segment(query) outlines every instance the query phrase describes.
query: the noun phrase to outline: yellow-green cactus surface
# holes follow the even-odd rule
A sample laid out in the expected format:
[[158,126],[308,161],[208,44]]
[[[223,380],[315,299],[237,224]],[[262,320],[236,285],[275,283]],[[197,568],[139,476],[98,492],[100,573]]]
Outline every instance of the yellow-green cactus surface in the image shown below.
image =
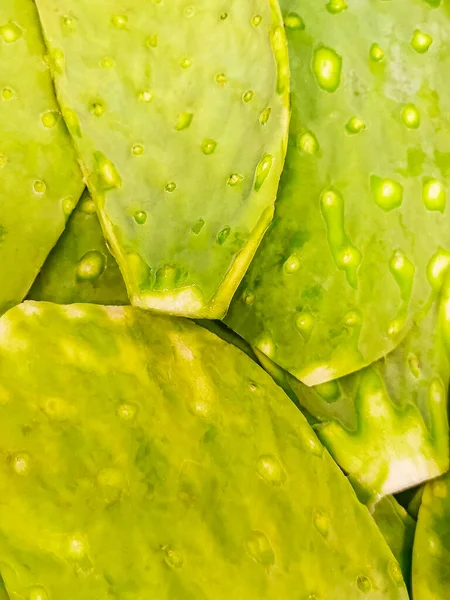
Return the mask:
[[98,207],[102,227],[122,271],[132,303],[143,308],[194,317],[222,317],[270,221],[286,151],[289,116],[289,71],[286,41],[278,3],[274,0],[177,2],[114,0],[104,3],[87,0],[37,0],[49,52],[61,109],[80,155],[90,191]]
[[31,0],[1,0],[0,5],[0,314],[23,300],[52,248],[64,229],[66,221],[79,199],[84,186],[71,140],[59,110],[48,65],[48,60],[35,5]]
[[5,490],[0,503],[0,569],[9,595],[16,600],[39,598],[78,600],[128,599],[156,597],[160,600],[279,599],[292,597],[367,600],[407,600],[401,570],[369,514],[296,407],[262,369],[240,351],[187,320],[173,320],[129,307],[105,307],[87,304],[58,305],[47,303],[27,302],[9,311],[0,321],[0,487]]
[[429,300],[441,268],[449,263],[450,249],[447,184],[450,173],[450,91],[448,76],[450,69],[449,2],[430,1],[336,0],[281,0],[288,39],[291,69],[292,113],[288,153],[277,202],[275,218],[231,306],[227,323],[259,350],[308,385],[322,384],[365,367],[394,349],[400,343]]

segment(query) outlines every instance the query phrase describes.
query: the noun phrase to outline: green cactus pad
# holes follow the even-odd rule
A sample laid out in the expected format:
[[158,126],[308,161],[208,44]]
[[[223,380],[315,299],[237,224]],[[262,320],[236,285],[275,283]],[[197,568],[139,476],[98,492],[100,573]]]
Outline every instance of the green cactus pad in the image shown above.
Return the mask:
[[35,6],[33,0],[2,0],[0,5],[0,314],[23,300],[51,249],[64,229],[66,219],[78,201],[84,186],[71,141],[57,105],[50,73],[45,60],[45,48]]
[[401,567],[405,582],[410,588],[412,558],[414,538],[416,526],[416,522],[396,500],[393,496],[386,496],[372,506],[370,510],[373,518]]
[[429,483],[425,488],[418,518],[413,557],[413,594],[414,600],[447,600],[449,596],[450,584],[450,475],[448,474],[443,477]]
[[102,227],[124,275],[131,302],[138,307],[193,317],[221,319],[273,215],[274,202],[286,152],[289,115],[289,72],[286,41],[277,0],[254,0],[233,4],[200,0],[195,3],[148,0],[111,0],[107,7],[88,0],[37,0],[50,53],[62,112],[82,157],[89,188],[98,207]]
[[450,89],[448,82],[450,63],[449,12],[445,2],[431,5],[423,0],[411,0],[407,3],[376,0],[363,2],[282,0],[290,53],[293,110],[286,166],[277,199],[275,219],[233,301],[226,322],[252,344],[309,386],[320,384],[358,370],[387,354],[401,342],[437,284],[434,267],[450,258],[450,250],[446,185],[450,174]]
[[407,510],[410,515],[417,520],[420,507],[422,502],[424,489],[425,485],[422,485],[415,489],[415,490],[409,503],[408,502]]
[[27,302],[9,311],[0,321],[0,486],[9,492],[2,495],[0,505],[0,569],[8,591],[14,600],[42,597],[78,600],[134,599],[139,598],[217,600],[233,598],[279,600],[283,598],[325,598],[361,600],[407,599],[400,568],[368,513],[298,410],[262,369],[240,351],[192,322],[151,315],[131,307],[103,307],[87,304],[62,305]]
[[10,600],[8,595],[2,578],[0,576],[0,600]]
[[400,346],[383,359],[356,373],[315,387],[309,388],[271,361],[260,350],[255,351],[263,366],[294,401],[313,415],[317,421],[315,428],[319,437],[338,463],[358,485],[375,497],[399,492],[446,472],[449,466],[447,397],[450,369],[445,347],[450,330],[450,274],[440,292],[431,304],[419,324],[414,326]]
[[[449,594],[450,582],[450,473],[429,483],[424,487],[418,517],[413,556],[412,584],[414,600],[447,600]],[[447,353],[450,357],[450,328],[445,328],[444,337]],[[447,293],[444,303],[446,311],[450,316],[450,293]],[[448,439],[444,440],[448,443]]]
[[98,304],[120,305],[129,304],[127,293],[118,265],[108,249],[97,216],[95,205],[86,191],[67,223],[66,229],[45,263],[28,296],[29,299],[53,302],[60,304],[83,302]]
[[413,519],[417,520],[420,507],[422,500],[425,484],[412,488],[410,488],[396,495],[396,498],[402,507],[403,506],[408,513]]

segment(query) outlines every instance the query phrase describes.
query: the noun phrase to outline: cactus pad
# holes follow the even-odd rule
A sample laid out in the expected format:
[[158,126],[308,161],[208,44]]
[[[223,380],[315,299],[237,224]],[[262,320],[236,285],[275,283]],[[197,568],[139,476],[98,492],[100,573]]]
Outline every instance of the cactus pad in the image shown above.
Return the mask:
[[256,351],[258,358],[265,368],[294,401],[313,415],[317,421],[315,429],[321,440],[344,471],[371,495],[377,496],[399,492],[446,472],[449,462],[448,437],[447,394],[450,372],[447,349],[450,338],[450,279],[446,278],[445,284],[428,308],[420,323],[415,325],[401,344],[385,358],[358,372],[340,379],[309,388],[271,361],[260,350]]
[[87,304],[61,305],[27,302],[9,311],[0,321],[0,486],[8,491],[0,502],[0,568],[9,594],[18,600],[40,597],[93,600],[155,597],[166,599],[292,598],[327,598],[361,600],[407,600],[399,566],[368,513],[300,413],[264,371],[240,351],[191,322],[152,315],[130,307],[104,307]]
[[414,600],[447,600],[449,596],[450,578],[450,475],[448,474],[426,485],[425,486],[417,524],[413,558],[413,588]]
[[289,70],[285,35],[277,0],[253,0],[246,2],[166,2],[154,0],[111,0],[107,7],[89,0],[37,0],[51,60],[62,112],[82,157],[89,188],[98,207],[101,224],[124,276],[131,302],[140,307],[193,317],[222,317],[272,217],[274,202],[286,151],[288,123]]
[[[413,558],[413,590],[414,600],[447,600],[450,587],[450,474],[446,473],[443,477],[427,484],[424,488],[418,516]],[[450,328],[445,328],[444,337],[447,352],[450,357]],[[447,313],[450,314],[450,294],[447,294],[444,303]],[[447,437],[443,442],[448,442]]]
[[1,577],[0,578],[0,600],[10,600],[8,595],[3,581]]
[[0,4],[0,314],[24,299],[47,256],[62,232],[67,218],[78,201],[84,186],[71,140],[59,111],[49,70],[45,60],[46,51],[34,2],[30,0],[2,0]]
[[398,502],[393,496],[386,496],[379,501],[370,509],[372,516],[376,523],[379,529],[399,563],[406,583],[410,589],[412,559],[414,538],[416,526],[416,522]]
[[420,507],[422,502],[423,494],[426,485],[422,485],[415,488],[411,489],[411,493],[408,504],[406,505],[406,509],[413,518],[417,520]]
[[98,219],[94,202],[86,191],[67,223],[66,229],[45,263],[28,296],[29,299],[53,302],[60,304],[83,302],[98,304],[123,305],[129,303],[123,279],[117,264],[107,247]]
[[428,300],[436,282],[434,268],[449,260],[447,183],[450,172],[450,89],[447,82],[450,65],[449,13],[446,3],[412,0],[407,3],[375,1],[360,2],[283,0],[282,4],[287,32],[291,63],[292,115],[288,154],[277,200],[275,218],[231,306],[226,322],[252,344],[307,385],[320,384],[358,370],[387,354],[401,342]]

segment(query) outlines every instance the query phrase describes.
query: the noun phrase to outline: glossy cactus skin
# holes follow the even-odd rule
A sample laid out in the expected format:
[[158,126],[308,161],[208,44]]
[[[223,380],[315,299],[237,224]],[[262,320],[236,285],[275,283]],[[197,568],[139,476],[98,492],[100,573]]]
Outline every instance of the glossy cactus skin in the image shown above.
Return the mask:
[[46,52],[34,2],[30,0],[2,0],[0,4],[0,293],[0,314],[23,300],[47,256],[63,230],[68,216],[77,202],[84,187],[71,140],[58,109],[51,76],[45,61]]
[[363,487],[370,496],[376,497],[401,491],[446,472],[449,466],[447,396],[450,369],[446,348],[450,322],[448,307],[450,295],[449,276],[418,324],[411,330],[402,344],[383,359],[356,373],[310,389],[271,361],[260,351],[256,351],[259,361],[292,399],[301,407],[311,413],[316,420],[315,429],[319,437],[337,462],[359,486]]
[[289,71],[286,41],[278,3],[274,0],[225,3],[201,0],[193,4],[176,2],[113,0],[106,7],[90,0],[37,0],[37,4],[50,53],[62,112],[81,155],[90,190],[98,207],[102,227],[121,268],[132,303],[140,307],[192,317],[221,319],[273,215],[274,203],[286,151],[289,114]]
[[[0,321],[0,456],[0,485],[9,488],[0,505],[1,571],[8,591],[15,600],[27,600],[38,592],[51,598],[101,600],[115,596],[127,599],[158,596],[158,600],[172,599],[289,598],[333,597],[337,600],[407,600],[399,566],[366,510],[300,413],[262,369],[240,351],[191,322],[152,315],[131,307],[104,307],[87,304],[61,305],[27,302],[9,311]],[[350,530],[351,540],[341,543]]]
[[28,299],[66,304],[79,302],[99,304],[118,305],[129,304],[127,293],[118,265],[108,249],[97,216],[95,205],[86,191],[69,220],[63,234],[49,256],[28,295]]
[[321,384],[363,368],[387,354],[401,342],[433,292],[433,264],[449,258],[448,212],[446,183],[450,172],[450,96],[447,76],[450,69],[449,15],[445,3],[410,0],[407,11],[402,3],[377,1],[363,2],[282,0],[282,6],[287,32],[291,66],[292,114],[287,160],[277,200],[275,219],[233,301],[226,322],[243,337],[307,385]]
[[413,558],[413,594],[414,600],[447,600],[450,586],[450,475],[448,474],[425,485],[422,502],[419,512]]

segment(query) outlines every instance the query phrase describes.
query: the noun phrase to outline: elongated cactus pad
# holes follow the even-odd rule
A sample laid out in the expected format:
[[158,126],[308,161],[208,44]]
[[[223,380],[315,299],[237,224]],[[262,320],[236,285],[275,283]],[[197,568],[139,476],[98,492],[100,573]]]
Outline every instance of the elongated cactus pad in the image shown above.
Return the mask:
[[412,559],[414,538],[416,526],[416,522],[396,500],[393,496],[386,496],[376,503],[371,509],[372,516],[382,534],[400,565],[406,584],[410,589]]
[[425,487],[424,485],[414,488],[414,489],[409,502],[406,509],[411,516],[417,520],[419,512],[423,497],[423,494]]
[[425,488],[418,518],[413,557],[413,594],[414,600],[447,600],[449,596],[450,582],[450,475],[448,474],[430,483]]
[[400,568],[368,513],[298,410],[262,369],[240,351],[191,322],[160,317],[129,307],[103,307],[86,304],[61,305],[27,302],[9,311],[0,321],[0,486],[8,491],[0,501],[0,568],[8,591],[15,600],[43,597],[71,600],[105,600],[110,598],[209,599],[333,598],[337,600],[407,600]]
[[3,582],[2,578],[0,576],[0,600],[10,600]]
[[286,150],[288,125],[289,70],[285,36],[277,0],[254,0],[243,2],[164,2],[153,0],[112,0],[106,5],[88,0],[37,0],[50,55],[62,111],[82,158],[89,187],[98,206],[101,223],[124,276],[132,303],[143,308],[196,317],[222,317],[270,221]]
[[34,2],[30,0],[1,0],[0,5],[0,314],[24,298],[48,255],[64,228],[66,220],[76,204],[84,187],[70,138],[60,114],[54,93],[52,79],[45,60],[46,52]]
[[[450,586],[450,474],[448,473],[442,477],[426,485],[424,489],[418,517],[413,557],[413,592],[414,600],[447,600]],[[445,333],[445,343],[447,352],[450,357],[450,329],[446,328]],[[445,309],[450,315],[450,294],[448,294],[445,301]]]
[[120,305],[129,304],[126,289],[118,265],[108,249],[98,219],[94,202],[86,191],[67,224],[66,229],[45,263],[28,296],[29,299],[53,302],[60,304],[83,302],[99,304]]
[[257,350],[257,357],[266,369],[293,400],[316,418],[315,428],[319,437],[341,467],[371,495],[377,496],[399,492],[446,472],[449,466],[447,396],[450,371],[447,349],[450,329],[450,281],[448,276],[443,287],[419,324],[414,326],[400,346],[383,359],[356,373],[312,388],[308,388]]
[[358,370],[385,355],[399,344],[425,305],[436,283],[435,268],[450,259],[449,210],[447,203],[447,181],[450,174],[450,89],[448,81],[450,66],[449,12],[445,2],[416,0],[404,2],[323,0],[283,0],[282,5],[288,36],[291,66],[293,112],[286,166],[280,186],[275,218],[230,308],[227,323],[252,344],[309,386],[319,384]]

